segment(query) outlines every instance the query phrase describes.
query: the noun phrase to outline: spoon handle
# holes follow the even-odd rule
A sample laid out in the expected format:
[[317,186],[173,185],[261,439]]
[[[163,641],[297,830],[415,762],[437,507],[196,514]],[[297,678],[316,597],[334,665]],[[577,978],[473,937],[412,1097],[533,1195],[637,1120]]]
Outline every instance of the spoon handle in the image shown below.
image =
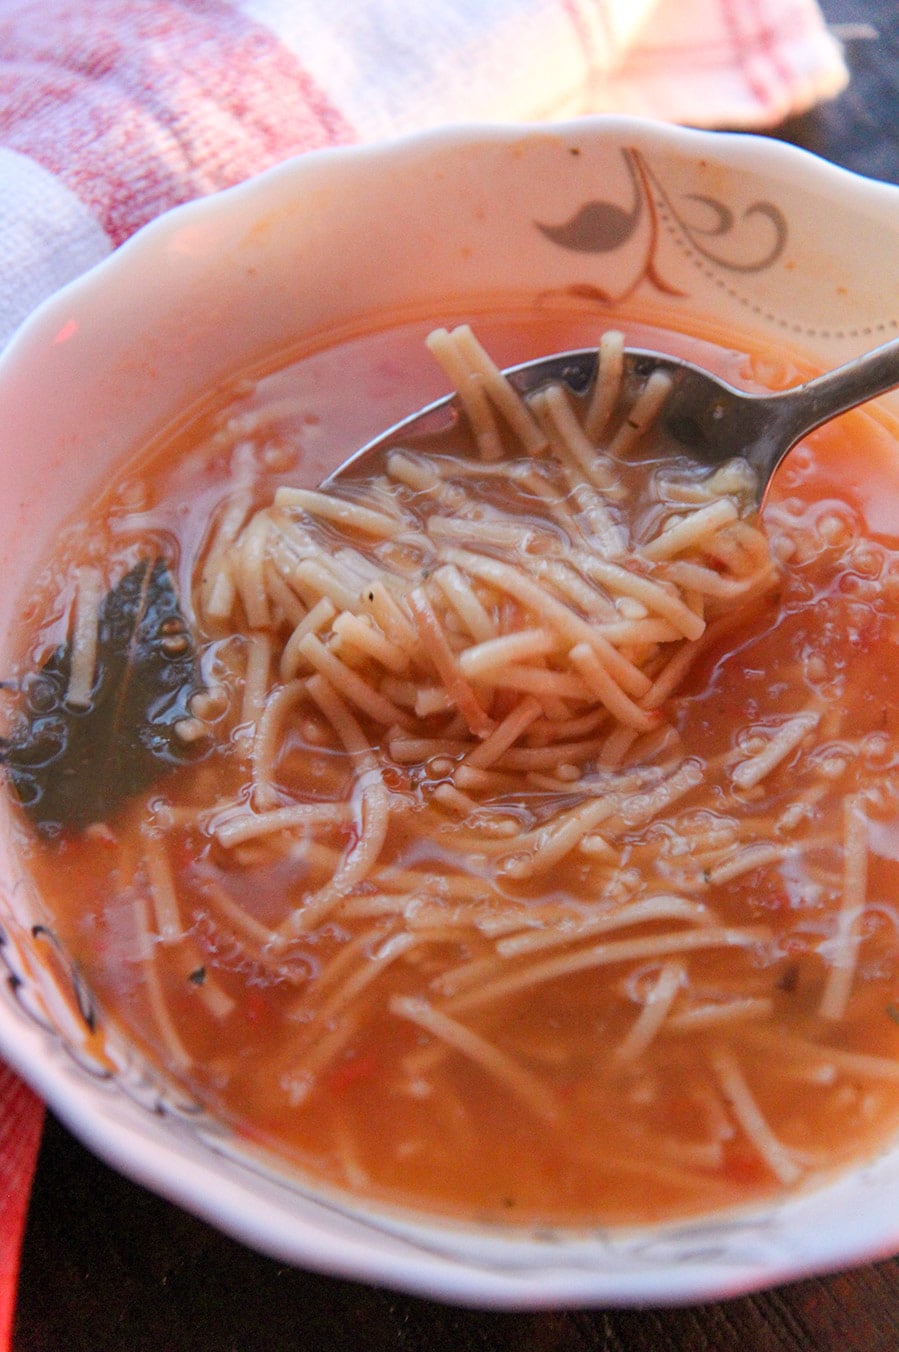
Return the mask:
[[830,419],[894,388],[899,385],[899,337],[894,339],[800,386],[771,397],[770,403],[779,405],[784,420],[781,425],[785,434],[792,437],[791,443]]

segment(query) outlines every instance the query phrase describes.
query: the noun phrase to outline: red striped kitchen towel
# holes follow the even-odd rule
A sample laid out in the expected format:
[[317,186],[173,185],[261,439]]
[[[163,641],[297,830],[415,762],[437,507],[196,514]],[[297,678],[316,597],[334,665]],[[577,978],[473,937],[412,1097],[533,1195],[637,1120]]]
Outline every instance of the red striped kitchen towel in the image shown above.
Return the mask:
[[[594,112],[620,112],[700,125],[749,128],[769,125],[841,90],[847,78],[842,58],[814,0],[396,0],[44,0],[0,0],[0,347],[41,299],[100,259],[162,210],[243,179],[305,149],[390,136],[452,120],[543,120]],[[40,1129],[40,1104],[0,1063],[0,1348],[8,1346],[20,1237]]]

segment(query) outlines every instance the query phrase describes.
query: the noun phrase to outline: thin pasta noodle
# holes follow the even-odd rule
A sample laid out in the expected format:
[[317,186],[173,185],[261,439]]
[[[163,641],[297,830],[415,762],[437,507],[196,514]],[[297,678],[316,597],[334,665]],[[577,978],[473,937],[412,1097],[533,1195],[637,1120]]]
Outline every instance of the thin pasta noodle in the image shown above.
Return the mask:
[[352,1017],[345,1013],[333,1026],[320,1034],[312,1045],[303,1052],[298,1050],[290,1059],[289,1068],[283,1078],[290,1106],[295,1109],[300,1108],[314,1090],[316,1083],[327,1069],[341,1054],[357,1032],[361,1011],[356,1011]]
[[569,503],[572,495],[557,484],[549,480],[535,468],[515,475],[515,481],[518,486],[540,502],[546,517],[562,530],[569,539],[583,541],[583,531],[579,522]]
[[307,614],[307,609],[278,571],[271,557],[266,557],[264,564],[264,585],[270,597],[272,609],[272,627],[280,627],[283,623],[294,629],[300,625]]
[[320,599],[326,598],[339,611],[352,610],[356,601],[357,588],[342,577],[335,569],[332,561],[323,557],[317,558],[303,558],[293,569],[290,575],[291,584],[295,587],[311,611]]
[[628,596],[640,601],[651,611],[666,619],[686,638],[695,640],[701,637],[705,628],[703,620],[692,611],[677,594],[660,583],[640,575],[619,564],[596,557],[587,557],[577,554],[575,559],[588,575],[601,582],[614,594]]
[[[437,686],[423,687],[417,682],[405,677],[400,678],[385,674],[378,683],[378,690],[401,707],[415,710],[419,717],[425,718],[429,713],[447,712],[451,707],[442,690]],[[428,700],[432,694],[436,695],[437,701],[432,708],[428,705]],[[418,706],[423,698],[426,706],[420,710]]]
[[[614,769],[620,767],[634,743],[640,734],[637,728],[626,725],[618,725],[610,732],[604,743],[599,755],[598,764],[604,769]],[[642,702],[649,707],[653,707],[649,702],[648,694]]]
[[337,613],[333,604],[328,598],[320,598],[304,616],[296,626],[282,649],[279,666],[281,678],[287,683],[297,675],[302,665],[302,654],[299,647],[308,633],[318,634],[325,626],[333,620]]
[[879,1080],[899,1081],[899,1060],[873,1054],[848,1050],[794,1035],[786,1034],[779,1030],[773,1032],[760,1026],[752,1026],[746,1034],[750,1041],[770,1054],[775,1052],[770,1064],[789,1071],[789,1062],[798,1062],[805,1066],[814,1058],[851,1076]]
[[767,569],[760,573],[736,577],[727,577],[708,567],[683,560],[677,560],[668,566],[667,574],[669,579],[685,588],[689,588],[700,594],[723,601],[749,598],[755,593],[770,586],[774,579],[771,570]]
[[297,646],[297,652],[338,691],[344,698],[380,723],[388,725],[396,724],[407,729],[413,729],[416,725],[406,712],[382,695],[365,679],[327,648],[314,633],[308,632]]
[[393,996],[389,1005],[393,1013],[418,1025],[473,1062],[518,1098],[539,1118],[553,1120],[558,1114],[558,1110],[544,1085],[487,1040],[419,997]]
[[557,947],[568,946],[581,939],[627,927],[660,920],[681,919],[702,925],[717,924],[716,914],[702,903],[675,895],[657,895],[620,907],[610,913],[585,919],[581,918],[557,929],[541,929],[499,941],[496,950],[506,958]]
[[405,611],[397,599],[393,597],[385,584],[386,580],[376,579],[368,584],[363,590],[361,598],[361,605],[368,609],[388,639],[411,654],[416,650],[418,639],[417,633],[409,615]]
[[74,621],[72,627],[71,646],[72,658],[65,700],[72,706],[84,708],[90,705],[96,673],[98,641],[99,612],[102,594],[102,580],[97,568],[86,566],[77,569],[75,584]]
[[467,752],[465,758],[468,765],[483,769],[488,768],[498,760],[541,713],[541,704],[531,696],[527,696],[471,751]]
[[228,849],[279,832],[305,831],[316,826],[341,826],[346,824],[350,816],[349,808],[346,804],[323,803],[319,804],[296,804],[254,812],[240,811],[217,822],[214,828],[214,834],[220,845]]
[[297,510],[338,524],[343,528],[380,538],[391,538],[397,534],[399,524],[396,519],[381,512],[344,498],[323,492],[282,486],[276,492],[274,500],[275,508],[283,510]]
[[337,639],[364,657],[369,656],[374,658],[384,667],[395,675],[401,675],[409,668],[409,653],[399,645],[386,638],[376,627],[351,612],[343,612],[332,621],[332,630]]
[[452,331],[452,338],[470,370],[482,379],[485,391],[490,401],[499,411],[527,453],[536,454],[545,449],[546,439],[538,425],[528,410],[527,405],[476,338],[470,326],[464,323]]
[[635,649],[677,642],[682,637],[678,630],[667,621],[649,617],[647,618],[630,618],[602,624],[601,632],[606,640],[625,649]]
[[603,633],[608,634],[608,628],[618,620],[620,613],[612,599],[594,586],[566,559],[544,558],[535,561],[531,566],[534,575],[542,581],[548,583],[558,598],[567,603],[572,603],[586,615],[593,617],[603,625]]
[[774,1002],[768,997],[746,997],[737,999],[691,1006],[670,1017],[667,1024],[668,1031],[686,1033],[720,1027],[748,1020],[770,1018]]
[[[706,1170],[686,1167],[683,1159],[660,1161],[650,1149],[639,1149],[626,1155],[621,1148],[613,1153],[604,1148],[604,1165],[612,1178],[619,1175],[633,1188],[636,1179],[643,1188],[656,1184],[668,1191],[673,1191],[702,1203],[710,1209],[717,1209],[733,1203],[734,1191],[717,1176],[709,1174]],[[569,1154],[578,1154],[576,1144],[569,1141],[566,1148]]]
[[[555,447],[575,473],[569,477],[574,489],[584,481],[599,490],[609,487],[609,474],[607,465],[599,459],[596,445],[585,432],[563,388],[559,385],[551,385],[541,392],[540,408],[545,411],[545,418],[555,434],[553,441]],[[627,544],[627,539],[621,524],[616,521],[599,495],[594,493],[590,499],[595,515],[592,522],[594,533],[603,552],[611,558],[623,552]],[[531,406],[538,406],[535,397]]]
[[[513,775],[534,770],[551,769],[560,764],[578,765],[582,760],[600,752],[604,743],[602,735],[570,742],[562,740],[553,745],[512,747],[502,755],[496,763],[496,768]],[[475,773],[475,767],[460,766],[456,774]],[[514,788],[516,781],[505,780],[505,788],[509,792]],[[499,791],[503,786],[503,781],[498,778],[493,787]],[[484,787],[488,789],[488,782],[484,780]]]
[[473,370],[451,334],[445,329],[433,330],[426,340],[427,346],[448,376],[465,411],[482,458],[489,463],[502,458],[502,443],[497,424],[486,393],[483,373]]
[[686,975],[684,968],[679,963],[668,963],[662,967],[646,996],[643,1008],[626,1036],[615,1051],[618,1061],[634,1061],[643,1054],[658,1034],[666,1021],[679,990],[685,981]]
[[439,500],[445,487],[441,478],[434,468],[421,458],[402,450],[393,450],[386,456],[386,467],[388,475],[393,479],[402,483],[417,493],[435,493]]
[[293,707],[305,699],[305,682],[292,680],[269,696],[257,721],[253,745],[253,798],[257,807],[270,807],[279,800],[274,784],[275,767],[279,742],[281,741],[288,716]]
[[423,588],[419,587],[409,594],[409,604],[438,674],[451,695],[453,702],[465,719],[472,732],[479,736],[486,736],[493,728],[493,721],[481,704],[473,688],[465,676],[453,651],[449,644],[445,633]]
[[517,662],[523,659],[542,657],[554,650],[555,638],[546,629],[522,629],[516,633],[491,638],[468,648],[460,656],[459,663],[464,675],[471,679],[477,677],[482,679],[486,673],[502,668],[510,662]]
[[467,518],[434,516],[429,519],[427,530],[429,537],[438,547],[443,544],[458,544],[464,547],[490,547],[498,550],[529,551],[541,545],[555,546],[555,538],[529,524],[523,525],[506,521],[485,519],[473,520]]
[[619,722],[638,731],[649,731],[657,725],[659,715],[656,711],[643,709],[629,697],[606,668],[594,650],[585,643],[574,645],[570,652],[570,659],[591,691]]
[[216,524],[207,549],[200,580],[201,595],[206,612],[214,619],[223,620],[230,616],[235,596],[235,589],[227,559],[228,553],[251,509],[252,503],[252,492],[244,488],[234,492],[227,502]]
[[818,725],[820,714],[815,711],[809,711],[789,718],[772,736],[763,750],[734,766],[731,772],[731,778],[737,787],[744,790],[753,788],[782,763],[793,751],[797,749],[808,734]]
[[832,943],[833,950],[819,1009],[821,1017],[830,1021],[840,1020],[845,1014],[857,965],[861,939],[859,924],[865,906],[868,846],[868,827],[863,801],[858,794],[845,799],[842,903],[836,919],[836,929]]
[[206,870],[199,879],[199,893],[216,911],[226,924],[251,945],[254,954],[258,956],[265,952],[277,953],[283,948],[282,935],[258,920],[236,901],[219,881]]
[[247,640],[246,664],[240,722],[249,731],[253,729],[262,715],[265,705],[272,658],[272,645],[270,635],[266,632],[251,632]]
[[503,996],[524,990],[554,979],[581,971],[629,960],[661,958],[670,954],[717,947],[754,945],[765,941],[771,933],[763,926],[729,927],[708,926],[700,929],[611,942],[592,946],[578,952],[532,964],[520,971],[501,977],[477,990],[455,994],[457,980],[451,972],[439,981],[440,991],[453,997],[445,1006],[455,1013],[495,1001]]
[[655,561],[666,560],[688,549],[696,549],[702,546],[724,528],[738,519],[738,509],[734,502],[727,498],[720,498],[680,519],[667,523],[659,535],[645,544],[642,551],[644,556]]
[[513,853],[509,853],[503,861],[503,872],[506,876],[520,880],[544,873],[552,868],[581,843],[586,834],[615,814],[620,807],[622,797],[613,793],[582,804],[568,812],[562,814],[545,827],[515,840]]
[[360,784],[358,799],[359,829],[356,841],[342,857],[334,872],[331,882],[292,911],[280,932],[282,938],[289,938],[308,931],[339,905],[347,891],[365,878],[374,865],[384,845],[390,816],[389,796],[382,780],[380,767],[363,730],[339,694],[320,674],[308,682],[307,690],[328,720],[349,755],[357,757],[366,777]]
[[182,980],[189,982],[191,988],[196,994],[197,1000],[206,1007],[213,1019],[220,1023],[230,1017],[237,1006],[237,1002],[210,973],[204,956],[190,935],[182,935],[179,947],[179,974]]
[[[580,676],[570,671],[561,671],[545,667],[521,665],[516,663],[497,667],[476,674],[475,678],[479,687],[494,687],[537,696],[541,700],[551,699],[572,700],[584,703],[590,699],[590,688]],[[561,722],[557,719],[549,721]]]
[[139,895],[134,902],[134,912],[137,924],[140,949],[143,955],[141,961],[145,989],[152,1017],[162,1040],[164,1054],[176,1069],[184,1073],[192,1068],[194,1059],[184,1042],[170,1012],[155,960],[155,945],[150,932],[147,899]]
[[[684,679],[692,665],[702,650],[701,641],[685,643],[668,660],[663,668],[656,675],[649,689],[640,701],[641,707],[647,710],[659,709],[671,696]],[[705,637],[711,637],[711,628],[705,631]]]
[[[383,898],[384,902],[392,900],[394,904],[390,910],[382,908],[376,912],[378,923],[371,927],[363,929],[350,938],[334,953],[321,963],[315,977],[315,988],[319,1012],[324,997],[342,982],[347,973],[365,965],[366,955],[387,939],[397,934],[395,923],[397,911],[396,898]],[[307,1008],[305,996],[297,1001],[288,1009],[288,1018],[296,1023],[306,1021]],[[370,913],[366,913],[363,918],[368,919]]]
[[341,1124],[335,1127],[334,1137],[338,1155],[341,1174],[349,1187],[357,1193],[362,1192],[371,1187],[372,1181],[370,1173],[362,1166],[359,1156],[357,1142],[345,1124]]
[[623,459],[631,452],[637,443],[651,428],[667,399],[672,387],[672,378],[662,371],[654,371],[646,382],[632,407],[607,447],[611,459]]
[[740,1067],[733,1055],[725,1049],[719,1049],[713,1057],[713,1065],[726,1098],[742,1128],[762,1159],[783,1184],[795,1183],[801,1175],[802,1170],[785,1146],[777,1139],[759,1108]]
[[624,334],[615,330],[608,330],[601,336],[598,349],[596,374],[584,418],[584,430],[587,437],[597,444],[605,433],[619,398],[624,361]]
[[[614,779],[602,777],[591,783],[581,784],[576,779],[563,781],[568,791],[575,785],[583,791],[581,800],[571,807],[562,809],[547,822],[528,831],[517,833],[514,843],[514,856],[510,855],[503,867],[513,875],[520,870],[526,877],[530,868],[541,868],[544,860],[554,863],[572,848],[584,840],[586,833],[602,821],[615,817],[626,800],[628,791],[647,782],[647,776],[635,774]],[[463,764],[455,770],[455,781],[472,791],[489,793],[514,787],[516,782],[511,776],[505,779]],[[461,839],[467,849],[487,854],[508,853],[509,846],[473,837]],[[543,751],[525,749],[515,753],[518,764],[524,756],[547,756],[550,749]],[[598,741],[590,745],[593,752],[598,752],[604,743]]]
[[[498,772],[494,769],[486,770],[464,764],[458,765],[453,772],[453,778],[457,787],[476,793],[493,794],[501,795],[515,791],[519,786],[519,779],[515,774]],[[513,754],[509,752],[506,757]]]
[[690,757],[677,767],[670,775],[623,799],[620,808],[621,823],[614,822],[614,829],[632,828],[651,820],[698,787],[705,779],[705,772],[698,758]]
[[[605,708],[598,708],[579,716],[568,715],[561,719],[542,719],[535,722],[529,730],[529,742],[531,746],[544,746],[554,742],[576,744],[578,740],[588,733],[594,732],[608,721]],[[579,777],[580,771],[570,777]],[[556,766],[556,774],[560,767]]]
[[393,760],[402,764],[415,764],[429,761],[437,757],[452,757],[465,755],[469,745],[467,741],[449,739],[444,737],[424,738],[390,732],[387,743],[389,754]]
[[255,513],[243,530],[231,554],[233,579],[250,629],[264,630],[270,627],[270,610],[269,593],[265,579],[265,568],[270,520],[265,511]]
[[477,801],[459,790],[455,785],[445,782],[437,785],[433,793],[433,798],[436,803],[458,816],[467,817],[478,811],[479,805]]
[[389,797],[382,783],[370,783],[362,790],[357,814],[359,823],[359,840],[341,857],[330,882],[305,898],[301,905],[293,909],[281,930],[281,938],[295,938],[316,928],[333,912],[338,909],[351,889],[365,880],[374,866],[383,847],[389,823]]
[[739,877],[744,873],[779,863],[796,852],[795,847],[764,841],[748,843],[731,852],[728,857],[709,870],[709,882],[714,885],[731,881]]
[[481,645],[497,638],[496,626],[480,599],[476,595],[469,582],[457,568],[451,565],[445,565],[435,572],[433,579],[474,640]]
[[147,875],[156,930],[164,944],[172,944],[181,940],[184,932],[174,879],[165,843],[151,826],[145,824],[142,828],[143,860]]
[[584,643],[595,648],[601,659],[607,660],[614,669],[613,673],[629,694],[639,696],[645,693],[650,684],[648,678],[615,650],[592,625],[586,622],[569,607],[541,589],[536,583],[515,567],[490,558],[474,555],[467,551],[451,550],[446,552],[447,560],[456,564],[461,570],[490,584],[514,597],[573,644]]
[[407,932],[390,935],[374,947],[363,964],[359,965],[350,977],[344,980],[314,1012],[314,1017],[321,1023],[326,1025],[342,1013],[362,991],[376,982],[388,966],[402,958],[422,941],[420,934]]
[[205,608],[206,614],[212,619],[225,620],[231,615],[236,599],[236,588],[230,564],[225,560],[211,575],[208,589],[209,595]]

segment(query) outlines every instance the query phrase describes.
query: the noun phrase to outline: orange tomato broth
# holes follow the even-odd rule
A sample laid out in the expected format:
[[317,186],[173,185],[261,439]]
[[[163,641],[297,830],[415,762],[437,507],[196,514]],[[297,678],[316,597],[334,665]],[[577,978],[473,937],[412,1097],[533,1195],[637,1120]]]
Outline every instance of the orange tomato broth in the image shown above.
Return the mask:
[[[101,830],[42,846],[21,832],[21,847],[53,928],[107,1019],[236,1133],[297,1168],[304,1179],[386,1204],[506,1224],[640,1224],[720,1211],[807,1185],[879,1148],[899,1126],[899,1075],[882,1074],[886,1062],[899,1068],[899,928],[895,872],[899,849],[899,701],[891,668],[899,633],[899,463],[893,430],[862,412],[814,433],[781,469],[765,510],[770,527],[806,538],[821,518],[836,544],[785,562],[782,592],[696,664],[673,701],[686,755],[721,757],[741,730],[803,707],[811,686],[842,716],[819,759],[826,793],[813,809],[813,835],[826,839],[812,878],[803,860],[756,869],[701,895],[732,925],[764,924],[773,936],[763,950],[689,955],[689,990],[698,1002],[770,1000],[771,1020],[656,1038],[635,1065],[616,1063],[614,1052],[638,1016],[648,976],[630,963],[576,973],[473,1015],[473,1026],[551,1086],[555,1115],[538,1118],[466,1057],[432,1051],[428,1037],[386,1010],[391,989],[411,993],[437,977],[448,955],[439,945],[413,965],[393,964],[366,998],[367,1018],[309,1086],[292,1080],[295,1038],[316,999],[316,973],[364,931],[363,955],[386,936],[370,921],[328,924],[292,952],[289,977],[261,964],[243,938],[185,882],[178,904],[193,945],[187,960],[175,945],[156,944],[153,959],[171,1019],[194,1064],[179,1073],[146,991],[144,952],[136,951],[132,900],[141,885],[140,824],[168,807],[227,794],[246,774],[244,761],[219,757],[166,779]],[[242,379],[124,471],[101,501],[66,533],[26,615],[29,666],[65,631],[66,601],[46,606],[85,551],[96,559],[134,538],[133,512],[173,549],[183,602],[190,597],[197,552],[233,466],[222,409],[240,418],[289,399],[291,408],[257,447],[245,438],[240,463],[253,462],[259,504],[281,483],[312,485],[368,437],[446,388],[421,342],[435,318],[410,318],[296,359],[260,378]],[[840,893],[842,802],[861,780],[879,782],[883,800],[869,813],[867,907],[847,1017],[830,1026],[818,1014],[824,967],[819,947],[831,931]],[[510,309],[473,317],[477,334],[499,364],[595,342],[608,321],[589,306],[538,313]],[[267,858],[243,871],[190,831],[173,831],[166,843],[176,874],[200,849],[236,901],[265,924],[276,924],[303,868],[295,860]],[[766,389],[795,383],[799,367],[788,357],[733,347],[614,315],[630,344],[678,352],[739,382]],[[709,1058],[736,1060],[771,1131],[797,1164],[795,1181],[779,1179],[748,1137]],[[771,774],[754,813],[783,813],[810,777],[793,762]],[[217,1018],[200,997],[198,963],[234,1003]],[[657,854],[673,879],[685,862],[683,845],[670,836]],[[584,884],[567,861],[548,882],[556,896]],[[682,806],[714,814],[716,799]]]

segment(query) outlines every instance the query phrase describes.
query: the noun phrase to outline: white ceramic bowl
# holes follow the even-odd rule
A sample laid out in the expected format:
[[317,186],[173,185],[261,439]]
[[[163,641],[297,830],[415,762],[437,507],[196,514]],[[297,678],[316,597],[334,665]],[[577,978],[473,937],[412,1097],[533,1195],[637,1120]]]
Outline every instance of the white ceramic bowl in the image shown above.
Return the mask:
[[[108,260],[40,308],[0,361],[0,670],[5,669],[21,587],[66,517],[128,455],[223,376],[290,345],[319,343],[386,313],[482,310],[488,298],[537,307],[566,292],[596,306],[598,331],[625,301],[631,312],[723,333],[745,333],[774,350],[787,346],[826,366],[899,332],[899,189],[864,181],[772,140],[681,131],[619,119],[589,119],[562,126],[449,129],[385,145],[313,153],[226,193],[180,209],[149,226]],[[7,978],[0,993],[0,1050],[83,1140],[115,1166],[249,1243],[290,1262],[468,1303],[511,1305],[672,1303],[718,1297],[899,1251],[899,1146],[827,1187],[756,1214],[626,1234],[512,1236],[357,1207],[255,1157],[188,1105],[110,1033],[104,1043],[114,1074],[95,1054],[79,1010],[77,982],[65,958],[32,932],[34,912],[0,827],[0,918]]]

